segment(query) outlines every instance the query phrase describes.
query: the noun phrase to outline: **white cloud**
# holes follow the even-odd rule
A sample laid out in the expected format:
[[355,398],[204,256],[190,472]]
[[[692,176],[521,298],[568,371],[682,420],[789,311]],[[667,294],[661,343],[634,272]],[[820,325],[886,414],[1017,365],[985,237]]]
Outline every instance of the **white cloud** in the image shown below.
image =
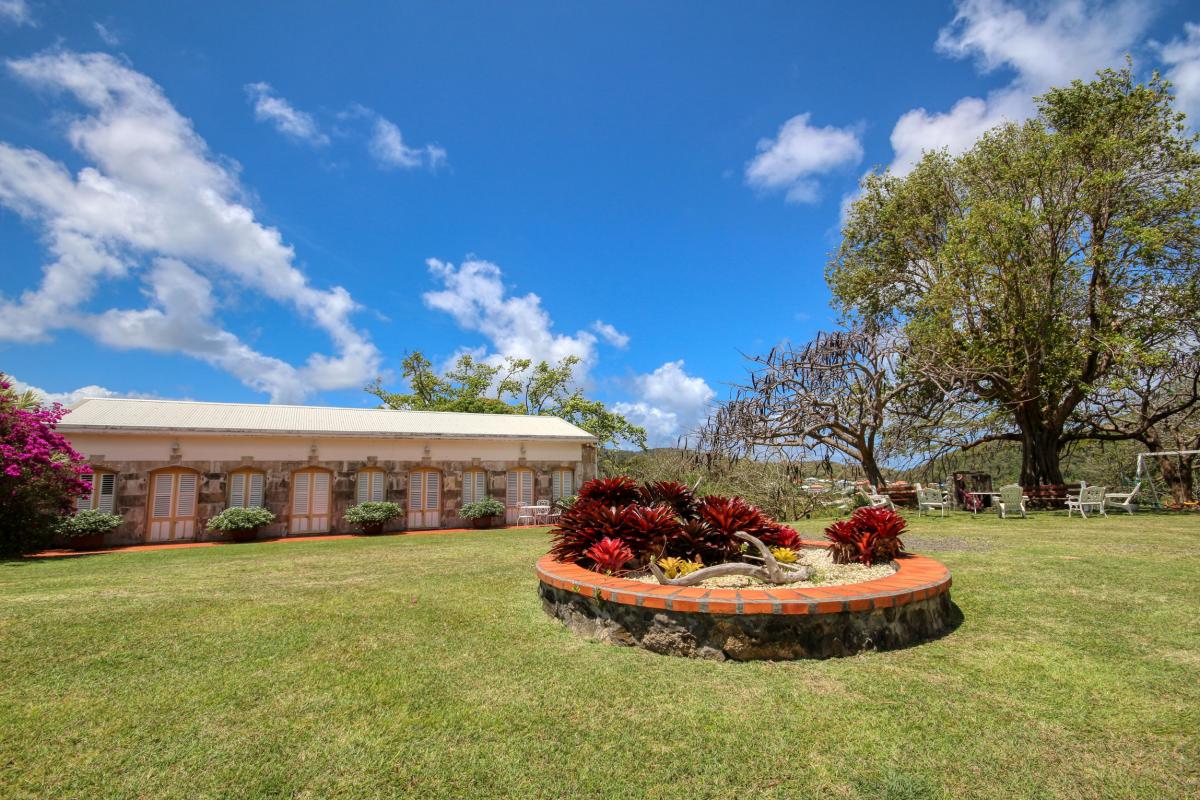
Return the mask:
[[0,22],[6,22],[17,25],[23,25],[36,26],[36,21],[33,16],[27,0],[0,0]]
[[95,30],[102,42],[109,46],[114,47],[119,46],[121,42],[120,38],[112,29],[100,22],[96,21],[93,24]]
[[848,128],[816,127],[809,124],[810,114],[804,113],[793,117],[783,124],[774,139],[762,138],[757,145],[759,154],[747,164],[745,175],[748,185],[764,189],[787,189],[786,199],[791,202],[814,202],[818,199],[819,187],[815,176],[843,165],[856,165],[863,158],[863,150],[857,131]]
[[71,407],[81,400],[87,398],[152,398],[158,395],[136,392],[120,392],[96,385],[89,385],[65,392],[51,392],[20,380],[11,375],[6,375],[5,379],[18,392],[31,391],[45,403],[58,403],[67,407]]
[[399,127],[382,116],[375,114],[373,133],[368,144],[369,151],[379,164],[385,168],[413,168],[425,165],[432,169],[436,169],[446,161],[447,153],[442,147],[432,144],[417,148],[409,147],[404,141]]
[[519,296],[509,294],[500,267],[490,262],[470,257],[459,266],[431,258],[426,262],[431,275],[443,288],[425,293],[422,298],[428,307],[449,314],[462,329],[480,333],[489,340],[495,352],[486,358],[510,356],[555,362],[573,354],[582,360],[576,376],[581,382],[596,359],[597,336],[588,331],[579,331],[572,335],[554,333],[552,319],[542,306],[540,297],[532,293]]
[[[0,340],[28,341],[46,338],[53,329],[72,327],[117,346],[184,352],[230,371],[248,385],[270,393],[273,401],[297,401],[314,391],[360,386],[379,370],[379,351],[349,320],[357,305],[342,287],[318,290],[294,264],[295,254],[276,229],[263,226],[241,199],[245,193],[237,178],[236,166],[211,154],[189,120],[180,115],[153,81],[108,55],[52,52],[7,62],[11,72],[31,85],[72,95],[86,110],[67,124],[67,139],[88,164],[75,175],[41,152],[0,143],[0,202],[40,228],[51,256],[39,286],[12,300],[0,296]],[[216,323],[210,279],[232,280],[242,292],[254,293],[293,307],[330,336],[337,355],[312,354],[303,366],[293,366],[255,351]],[[146,277],[151,305],[143,310],[114,310],[93,316],[80,309],[103,283],[137,272],[148,259],[154,265]],[[193,325],[184,324],[184,314],[192,314]]]
[[620,349],[627,347],[630,341],[630,337],[617,329],[612,325],[599,320],[592,324],[592,330],[611,345]]
[[1184,23],[1184,36],[1159,47],[1160,56],[1167,68],[1165,75],[1174,85],[1177,98],[1177,107],[1189,116],[1188,122],[1195,129],[1200,129],[1200,24],[1192,23]]
[[313,117],[309,114],[295,108],[285,99],[277,95],[270,83],[258,82],[244,86],[248,99],[253,103],[256,120],[269,122],[281,133],[295,140],[318,146],[328,145],[330,141],[329,137],[323,133]]
[[1068,0],[1039,7],[1028,13],[1003,0],[963,0],[953,21],[939,32],[936,48],[952,58],[972,58],[983,73],[1009,68],[1014,74],[1011,83],[982,97],[962,97],[946,112],[931,112],[921,107],[901,115],[890,137],[895,156],[890,168],[897,174],[907,173],[926,150],[948,148],[953,154],[965,151],[984,131],[1005,121],[1019,121],[1034,113],[1033,96],[1076,78],[1088,79],[1097,69],[1117,65],[1143,34],[1152,16],[1152,8],[1139,0],[1116,0],[1106,3],[1087,0]]
[[633,392],[637,399],[633,402],[621,402],[613,405],[614,411],[627,417],[633,422],[646,428],[650,444],[666,447],[675,444],[679,438],[695,429],[706,417],[715,392],[702,378],[685,373],[683,360],[665,363],[651,373],[640,375],[633,379]]

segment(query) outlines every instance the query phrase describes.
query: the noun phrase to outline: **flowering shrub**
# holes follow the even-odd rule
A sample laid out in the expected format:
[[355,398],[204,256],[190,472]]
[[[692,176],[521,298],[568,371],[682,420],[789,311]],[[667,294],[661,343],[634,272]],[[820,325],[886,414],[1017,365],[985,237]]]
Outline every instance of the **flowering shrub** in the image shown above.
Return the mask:
[[593,562],[597,570],[610,574],[620,571],[627,563],[633,559],[633,552],[625,543],[618,539],[604,538],[587,550],[585,556]]
[[360,503],[346,509],[345,516],[346,521],[352,524],[364,525],[383,524],[403,514],[403,508],[398,503],[373,501]]
[[505,513],[505,505],[495,498],[488,497],[478,501],[464,505],[459,510],[459,517],[466,519],[476,519],[497,516],[501,515]]
[[95,534],[105,534],[119,527],[124,520],[120,515],[109,513],[95,509],[85,509],[63,519],[58,533],[68,537],[77,537]]
[[274,513],[264,507],[231,507],[225,509],[207,521],[207,528],[224,531],[242,531],[253,530],[265,525],[271,524],[275,519]]
[[632,553],[625,566],[639,569],[659,559],[676,559],[692,563],[716,564],[740,558],[742,541],[733,535],[741,530],[756,536],[784,537],[789,532],[796,547],[800,542],[794,531],[771,520],[758,509],[741,499],[711,496],[698,500],[684,484],[660,482],[640,487],[626,476],[586,482],[580,489],[578,502],[563,512],[554,532],[551,553],[556,559],[590,568],[598,565],[595,547],[605,539],[620,540]]
[[899,538],[906,528],[906,520],[895,511],[881,507],[862,507],[855,510],[850,519],[837,521],[825,529],[825,536],[832,542],[831,555],[835,563],[848,563],[859,562],[869,566],[878,562],[892,560],[903,551],[903,543]]
[[60,405],[23,407],[10,383],[0,374],[0,555],[11,555],[38,549],[59,529],[62,518],[72,513],[77,498],[91,494],[91,484],[82,478],[92,473],[84,459],[54,427],[66,412]]

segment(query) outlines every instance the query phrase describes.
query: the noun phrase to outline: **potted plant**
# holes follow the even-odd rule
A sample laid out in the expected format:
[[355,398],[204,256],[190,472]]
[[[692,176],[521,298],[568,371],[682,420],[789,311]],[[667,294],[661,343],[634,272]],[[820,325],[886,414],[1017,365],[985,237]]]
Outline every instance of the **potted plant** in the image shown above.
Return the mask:
[[495,518],[504,514],[505,506],[497,499],[489,497],[463,506],[458,511],[460,518],[471,520],[474,527],[479,528],[490,528],[494,523]]
[[275,521],[275,514],[264,507],[231,507],[225,509],[208,521],[208,528],[229,533],[235,542],[248,542],[256,539],[260,528]]
[[121,525],[123,521],[122,516],[94,509],[85,509],[65,518],[60,528],[60,533],[67,539],[69,547],[76,550],[100,549],[104,544],[104,536]]
[[385,524],[403,514],[403,508],[398,504],[390,502],[364,502],[347,508],[345,518],[347,522],[359,526],[365,535],[376,535],[382,533]]

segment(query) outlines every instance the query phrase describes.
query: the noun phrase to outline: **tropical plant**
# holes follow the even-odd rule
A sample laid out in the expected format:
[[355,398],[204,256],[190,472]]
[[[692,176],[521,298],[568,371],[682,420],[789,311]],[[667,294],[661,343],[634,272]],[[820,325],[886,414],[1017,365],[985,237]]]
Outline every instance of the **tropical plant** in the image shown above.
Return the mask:
[[664,505],[671,508],[680,519],[685,521],[697,519],[699,506],[697,499],[691,489],[682,483],[671,481],[656,481],[644,485],[642,489],[642,499],[645,505]]
[[403,507],[397,503],[372,501],[357,504],[346,509],[345,516],[346,521],[352,524],[363,525],[381,525],[401,516],[404,512]]
[[580,501],[588,500],[598,502],[608,506],[625,506],[639,503],[642,499],[642,490],[634,480],[625,476],[594,479],[583,484],[580,488],[578,495]]
[[253,530],[272,523],[276,519],[275,514],[268,509],[261,507],[254,506],[250,507],[233,507],[227,508],[208,520],[207,527],[214,530],[227,531],[246,531]]
[[592,561],[596,569],[607,574],[613,574],[622,570],[626,564],[632,560],[634,556],[633,552],[621,539],[605,538],[591,546],[583,555]]
[[826,537],[831,543],[831,555],[835,563],[844,564],[858,562],[869,566],[873,564],[894,559],[903,551],[903,543],[899,538],[906,528],[906,520],[892,509],[863,507],[856,510],[849,519],[835,522],[824,530]]
[[657,564],[669,580],[678,577],[689,574],[703,567],[703,563],[696,561],[674,557],[668,557],[658,560]]
[[63,519],[59,533],[68,537],[77,537],[98,534],[105,534],[121,526],[123,519],[120,515],[110,513],[94,509],[84,509]]
[[796,563],[799,559],[799,555],[794,549],[785,547],[773,547],[771,550],[772,555],[779,563]]
[[699,559],[705,563],[719,563],[735,557],[740,551],[741,542],[728,532],[715,528],[703,519],[692,519],[682,522],[676,532],[666,544],[665,552],[669,555],[689,560]]
[[505,505],[495,498],[488,497],[478,501],[464,505],[459,510],[459,517],[467,519],[475,519],[492,517],[500,515],[505,512]]
[[73,512],[78,498],[91,493],[91,484],[84,478],[92,473],[84,459],[55,428],[66,411],[60,406],[30,406],[27,397],[14,391],[10,382],[0,373],[0,555],[14,555],[35,550],[47,543],[60,528],[62,519]]

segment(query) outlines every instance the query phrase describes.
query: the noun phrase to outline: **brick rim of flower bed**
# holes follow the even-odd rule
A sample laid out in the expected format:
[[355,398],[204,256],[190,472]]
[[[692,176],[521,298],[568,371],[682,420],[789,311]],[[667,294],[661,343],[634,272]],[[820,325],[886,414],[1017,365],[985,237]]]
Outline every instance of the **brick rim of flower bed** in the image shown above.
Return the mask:
[[[888,576],[858,583],[807,587],[803,589],[783,588],[735,589],[665,586],[604,575],[575,565],[558,561],[548,554],[538,560],[536,570],[541,582],[563,590],[620,604],[678,612],[726,615],[778,614],[809,615],[866,611],[903,605],[948,592],[952,581],[950,571],[939,561],[910,553],[896,560],[897,570]],[[803,547],[826,547],[827,543],[804,540]]]

